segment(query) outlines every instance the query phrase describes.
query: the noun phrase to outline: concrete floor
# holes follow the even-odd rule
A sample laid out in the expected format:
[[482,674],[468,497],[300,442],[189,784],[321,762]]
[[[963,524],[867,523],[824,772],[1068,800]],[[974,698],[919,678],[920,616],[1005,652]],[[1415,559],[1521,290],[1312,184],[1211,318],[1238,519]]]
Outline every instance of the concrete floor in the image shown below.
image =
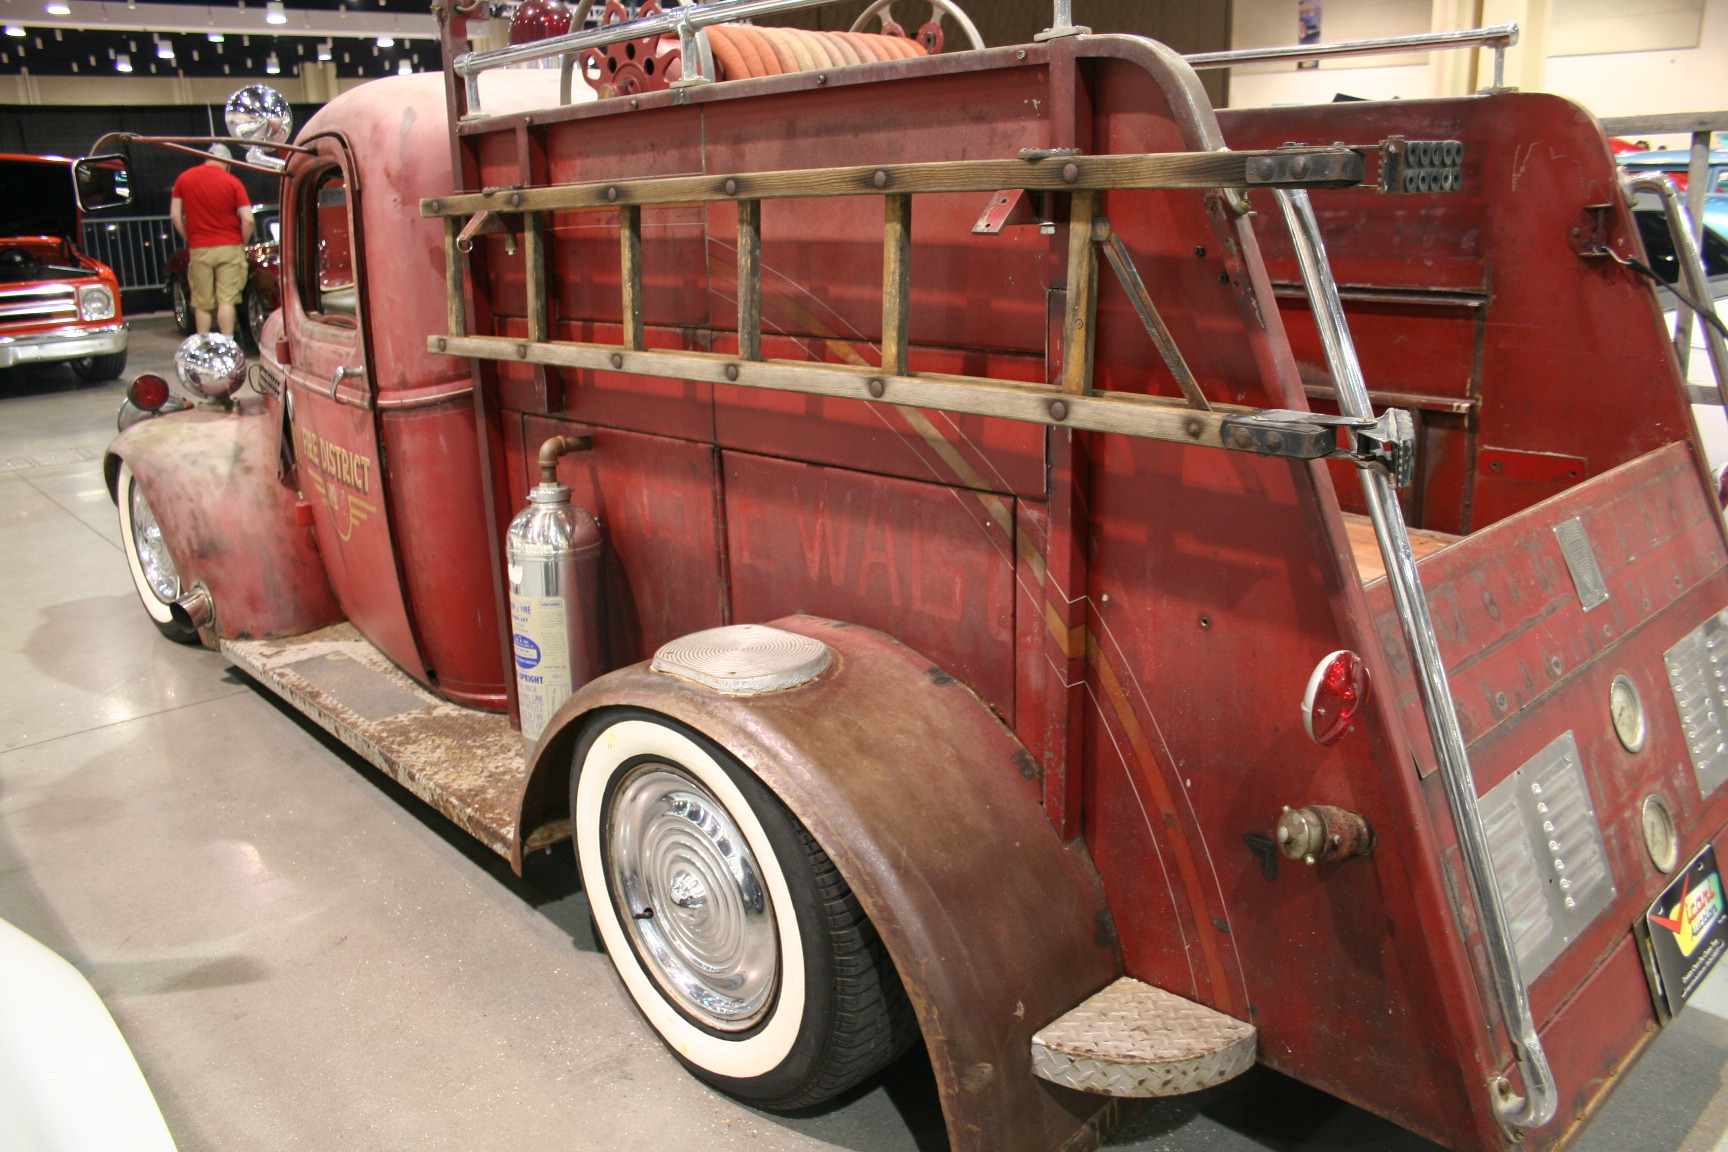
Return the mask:
[[[586,909],[568,852],[539,857],[524,880],[416,800],[232,670],[219,655],[162,641],[135,600],[98,464],[123,390],[119,384],[84,386],[60,368],[0,373],[0,599],[13,605],[0,626],[0,915],[72,960],[100,991],[132,1046],[183,1152],[247,1149],[390,1150],[648,1149],[929,1150],[945,1147],[928,1064],[914,1056],[836,1106],[794,1119],[763,1114],[710,1091],[682,1070],[638,1019],[589,934]],[[1110,1146],[1131,1152],[1382,1150],[1408,1152],[1435,1147],[1365,1113],[1261,1068],[1227,1086],[1149,1107]],[[1720,971],[1655,1045],[1579,1146],[1592,1152],[1728,1149],[1728,978]],[[165,370],[177,341],[164,317],[135,321],[132,370]]]

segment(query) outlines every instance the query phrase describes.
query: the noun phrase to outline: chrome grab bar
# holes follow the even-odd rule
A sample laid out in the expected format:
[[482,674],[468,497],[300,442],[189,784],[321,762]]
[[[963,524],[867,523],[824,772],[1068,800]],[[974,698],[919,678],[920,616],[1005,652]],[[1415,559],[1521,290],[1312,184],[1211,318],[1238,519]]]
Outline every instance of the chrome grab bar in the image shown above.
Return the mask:
[[[697,60],[697,82],[711,78],[706,65],[711,56],[695,35],[710,25],[826,6],[837,0],[716,0],[710,3],[686,4],[654,15],[490,51],[457,55],[450,68],[464,81],[469,115],[482,114],[478,78],[485,71],[562,57],[561,102],[568,104],[576,52],[649,36],[676,33],[680,38],[685,60]],[[1366,55],[1453,48],[1490,47],[1495,51],[1494,87],[1503,83],[1505,49],[1518,41],[1518,24],[1508,23],[1479,28],[1336,43],[1193,54],[1183,57],[1196,70],[1229,67],[1237,64],[1348,55]],[[1072,24],[1071,0],[1053,0],[1053,26],[1034,36],[1037,42],[1089,32],[1089,28]]]
[[[1699,310],[1708,309],[1712,316],[1717,315],[1691,216],[1672,181],[1664,174],[1643,174],[1626,179],[1629,192],[1652,192],[1660,197],[1686,289],[1692,298],[1688,305],[1695,303]],[[1728,341],[1716,325],[1705,321],[1703,328],[1707,352],[1716,381],[1719,403],[1728,406]],[[1675,340],[1690,343],[1691,324],[1680,324],[1677,317]],[[1681,350],[1677,345],[1677,354],[1683,367],[1687,362],[1690,349]]]
[[[1475,904],[1494,987],[1523,1078],[1525,1097],[1512,1096],[1499,1081],[1489,1086],[1500,1120],[1509,1129],[1530,1129],[1547,1124],[1556,1112],[1557,1094],[1553,1075],[1537,1032],[1506,912],[1500,897],[1465,745],[1401,508],[1389,477],[1379,469],[1361,466],[1359,474],[1405,638],[1410,648],[1429,731],[1439,760],[1448,801]],[[1372,418],[1372,407],[1306,189],[1275,191],[1288,226],[1334,382],[1341,413],[1353,418]]]
[[1196,70],[1229,67],[1241,64],[1313,59],[1322,57],[1381,54],[1457,48],[1488,47],[1495,51],[1494,88],[1503,85],[1505,49],[1517,43],[1519,28],[1515,22],[1478,28],[1322,44],[1300,45],[1191,54],[1183,58]]

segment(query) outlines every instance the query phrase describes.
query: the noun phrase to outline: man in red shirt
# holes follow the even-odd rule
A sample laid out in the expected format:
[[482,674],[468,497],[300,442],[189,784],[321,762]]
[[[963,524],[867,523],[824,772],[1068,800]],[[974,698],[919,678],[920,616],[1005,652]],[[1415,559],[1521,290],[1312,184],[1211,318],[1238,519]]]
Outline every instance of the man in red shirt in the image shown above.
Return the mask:
[[236,307],[244,290],[247,268],[243,247],[253,235],[254,221],[245,187],[228,169],[231,152],[222,143],[209,146],[210,159],[180,174],[173,187],[170,220],[190,248],[189,285],[198,333],[209,333],[213,313],[221,334],[233,336],[236,320]]

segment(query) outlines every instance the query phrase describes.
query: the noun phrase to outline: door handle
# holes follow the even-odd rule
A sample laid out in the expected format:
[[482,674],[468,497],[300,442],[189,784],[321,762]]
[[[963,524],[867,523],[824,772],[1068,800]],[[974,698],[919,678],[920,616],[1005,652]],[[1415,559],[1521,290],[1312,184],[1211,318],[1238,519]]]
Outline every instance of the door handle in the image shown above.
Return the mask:
[[339,402],[337,394],[339,386],[344,379],[350,377],[365,377],[365,367],[352,367],[345,365],[340,365],[333,372],[329,396],[331,400]]

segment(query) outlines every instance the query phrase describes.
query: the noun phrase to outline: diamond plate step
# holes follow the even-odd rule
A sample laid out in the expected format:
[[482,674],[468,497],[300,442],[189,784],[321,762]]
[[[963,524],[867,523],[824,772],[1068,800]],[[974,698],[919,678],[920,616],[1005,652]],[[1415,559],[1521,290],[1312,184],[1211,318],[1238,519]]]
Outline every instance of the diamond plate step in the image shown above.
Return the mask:
[[1246,1071],[1255,1061],[1257,1031],[1252,1025],[1153,986],[1124,976],[1036,1033],[1032,1040],[1033,1073],[1054,1083],[1092,1093],[1128,1097],[1176,1096],[1219,1084]]

